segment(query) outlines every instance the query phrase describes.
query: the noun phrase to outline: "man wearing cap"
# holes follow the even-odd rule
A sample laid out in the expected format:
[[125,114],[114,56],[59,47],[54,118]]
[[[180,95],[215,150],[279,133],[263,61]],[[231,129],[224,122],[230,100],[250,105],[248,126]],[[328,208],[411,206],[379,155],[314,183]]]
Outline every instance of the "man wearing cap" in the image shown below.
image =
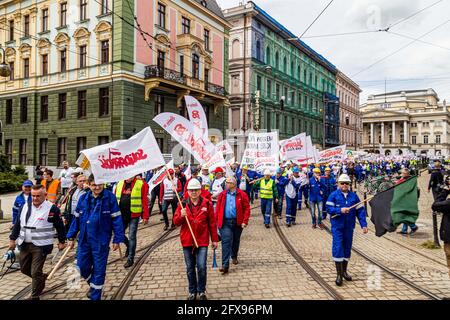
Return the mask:
[[202,168],[202,172],[200,176],[200,180],[203,188],[208,191],[209,191],[210,186],[211,182],[209,173],[209,169],[208,166],[204,165]]
[[237,182],[238,188],[246,193],[250,200],[252,184],[250,183],[254,180],[248,176],[248,167],[244,166],[240,172],[239,169],[236,175],[237,177]]
[[31,180],[27,180],[23,182],[22,187],[22,192],[17,196],[13,205],[12,212],[12,221],[11,230],[17,221],[17,218],[22,208],[26,203],[30,204],[32,199],[31,196],[31,188],[33,184]]
[[289,180],[286,189],[286,200],[287,204],[286,213],[286,224],[289,228],[292,224],[296,225],[296,215],[299,195],[301,186],[302,180],[300,176],[300,171],[298,167],[294,167],[292,170],[293,173],[289,176]]
[[431,174],[429,183],[428,188],[428,192],[432,191],[433,197],[436,202],[436,200],[440,191],[440,185],[442,185],[444,181],[444,177],[441,166],[441,162],[440,160],[436,160],[435,162],[435,166]]
[[275,182],[277,188],[278,196],[278,203],[273,203],[275,215],[276,214],[281,220],[283,207],[283,203],[285,192],[286,186],[288,185],[289,181],[289,179],[283,176],[283,171],[280,167],[279,169],[278,167],[276,175]]
[[216,206],[217,200],[220,193],[224,191],[226,187],[225,182],[226,180],[224,176],[224,171],[222,168],[218,167],[214,170],[215,177],[212,181],[209,189],[211,194],[214,207]]
[[240,244],[240,240],[243,229],[247,227],[250,216],[250,205],[248,196],[245,192],[237,188],[236,180],[233,176],[226,179],[226,186],[227,190],[223,191],[219,196],[215,212],[217,223],[217,227],[219,228],[222,241],[222,268],[219,270],[224,274],[228,273],[229,267],[230,256],[234,265],[239,263],[237,259]]
[[301,181],[301,185],[298,200],[298,210],[302,210],[302,198],[304,198],[304,201],[306,208],[310,208],[309,205],[309,183],[308,170],[307,165],[302,165],[302,169],[300,175]]
[[[351,282],[352,278],[347,272],[347,268],[351,253],[354,229],[356,224],[357,217],[364,234],[368,233],[366,217],[366,212],[364,206],[360,201],[358,196],[353,192],[349,190],[350,188],[351,179],[346,174],[342,174],[337,181],[339,185],[338,190],[334,191],[329,197],[326,203],[328,215],[330,214],[332,238],[332,254],[336,267],[337,277],[335,282],[337,286],[342,286],[344,279]],[[356,204],[356,208],[349,209]]]
[[[199,300],[207,300],[206,293],[207,271],[207,249],[211,238],[213,250],[217,249],[218,243],[218,238],[216,220],[212,203],[200,196],[202,187],[198,180],[194,179],[189,181],[187,189],[189,196],[182,208],[178,207],[174,216],[174,222],[176,226],[181,226],[180,237],[186,266],[189,285],[189,291],[188,300],[195,300],[198,294]],[[198,248],[195,247],[195,243],[186,220],[186,216],[188,219],[197,242]]]
[[[315,229],[318,225],[320,229],[323,229],[322,218],[323,198],[326,191],[326,187],[320,180],[321,171],[318,167],[313,170],[313,177],[310,178],[309,183],[309,201],[312,219],[312,227]],[[317,211],[317,220],[316,217],[316,209]]]
[[272,202],[278,203],[279,199],[278,198],[278,193],[275,181],[271,177],[271,173],[269,169],[264,170],[264,177],[260,179],[255,182],[254,186],[260,187],[261,205],[261,209],[264,220],[264,224],[266,228],[270,228],[270,221],[272,206]]
[[[164,232],[169,228],[168,209],[170,205],[172,208],[172,213],[174,214],[178,206],[178,199],[176,193],[181,193],[182,189],[181,183],[177,177],[175,177],[173,169],[169,169],[168,174],[173,178],[166,177],[161,184],[160,189],[160,199],[162,199],[162,210],[163,218],[165,223]],[[172,223],[171,228],[175,227],[174,223],[172,218]]]
[[323,198],[323,210],[322,219],[326,219],[327,214],[326,207],[326,202],[329,195],[337,189],[336,183],[336,179],[331,175],[331,168],[327,167],[325,169],[325,176],[321,177],[321,181],[325,186],[325,190]]

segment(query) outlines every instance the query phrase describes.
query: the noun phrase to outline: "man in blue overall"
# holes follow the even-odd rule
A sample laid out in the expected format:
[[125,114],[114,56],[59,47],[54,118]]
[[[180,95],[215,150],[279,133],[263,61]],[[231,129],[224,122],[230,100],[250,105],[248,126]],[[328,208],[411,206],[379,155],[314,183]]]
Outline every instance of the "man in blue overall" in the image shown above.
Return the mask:
[[88,297],[92,300],[100,300],[105,279],[107,263],[112,235],[114,232],[113,245],[113,251],[119,250],[119,244],[124,242],[124,234],[122,218],[116,197],[113,193],[105,189],[103,184],[95,184],[94,177],[92,174],[87,181],[91,190],[81,196],[74,214],[75,218],[73,220],[67,236],[70,248],[74,248],[74,240],[79,232],[78,242],[77,263],[82,277],[86,280],[90,287]]
[[[351,282],[352,278],[347,272],[347,268],[351,253],[354,229],[356,224],[356,218],[358,218],[359,223],[363,230],[364,235],[368,233],[366,217],[366,212],[364,206],[360,201],[358,196],[353,192],[349,190],[351,181],[347,174],[343,174],[338,178],[339,188],[330,195],[326,203],[327,211],[331,218],[332,246],[332,255],[336,265],[337,277],[335,282],[337,286],[342,286],[344,279]],[[356,204],[356,208],[349,209]]]

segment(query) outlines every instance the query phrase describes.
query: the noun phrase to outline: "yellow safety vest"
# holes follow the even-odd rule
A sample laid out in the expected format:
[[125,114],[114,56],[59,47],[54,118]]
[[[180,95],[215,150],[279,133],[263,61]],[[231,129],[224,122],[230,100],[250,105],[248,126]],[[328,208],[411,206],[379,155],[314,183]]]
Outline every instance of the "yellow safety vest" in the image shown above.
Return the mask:
[[[143,181],[141,180],[136,180],[131,192],[131,212],[134,213],[139,213],[143,212],[142,205],[142,193]],[[123,180],[117,184],[116,189],[116,197],[118,201],[120,204],[120,200],[122,191],[125,181]]]
[[260,195],[261,199],[273,199],[273,182],[274,182],[271,178],[267,183],[265,179],[262,179],[260,183]]

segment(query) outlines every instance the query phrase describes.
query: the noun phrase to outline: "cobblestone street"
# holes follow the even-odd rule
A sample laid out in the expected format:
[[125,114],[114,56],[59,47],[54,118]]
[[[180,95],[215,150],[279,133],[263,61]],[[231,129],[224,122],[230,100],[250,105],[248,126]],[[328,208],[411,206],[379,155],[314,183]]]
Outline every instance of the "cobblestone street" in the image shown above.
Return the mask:
[[[370,234],[363,235],[358,225],[355,230],[354,249],[368,256],[370,260],[353,251],[348,271],[353,277],[353,282],[345,282],[341,288],[334,286],[335,267],[331,257],[331,235],[325,230],[311,229],[309,209],[297,213],[297,225],[287,229],[283,219],[278,221],[279,229],[296,252],[337,295],[333,295],[300,265],[282,241],[274,225],[269,230],[264,227],[258,201],[253,206],[249,227],[242,234],[238,265],[231,265],[229,274],[223,275],[217,270],[212,269],[213,251],[209,248],[207,293],[209,298],[223,300],[238,299],[323,300],[332,298],[363,300],[368,299],[399,300],[443,298],[450,296],[450,280],[444,254],[442,249],[426,249],[420,244],[432,238],[431,194],[425,192],[429,177],[426,173],[419,180],[421,192],[420,204],[419,231],[412,236],[404,236],[394,233],[379,238],[375,236],[370,222]],[[110,253],[103,299],[169,299],[184,300],[187,295],[187,281],[184,260],[177,229],[167,234],[163,240],[155,244],[163,233],[159,214],[151,217],[149,226],[139,225],[137,261],[143,256],[142,265],[127,269],[122,268],[125,260],[120,260],[117,252]],[[42,299],[86,299],[88,287],[84,282],[76,283],[76,270],[73,266],[74,256],[72,251],[65,264],[47,284]],[[6,274],[1,281],[0,299],[26,299],[31,279],[17,271]],[[9,223],[0,225],[0,240],[4,251],[7,243]],[[52,270],[51,260],[53,256],[49,256],[44,271]],[[221,266],[220,245],[217,251],[217,264]],[[385,269],[380,269],[376,264],[382,265]],[[324,223],[329,227],[329,220]]]

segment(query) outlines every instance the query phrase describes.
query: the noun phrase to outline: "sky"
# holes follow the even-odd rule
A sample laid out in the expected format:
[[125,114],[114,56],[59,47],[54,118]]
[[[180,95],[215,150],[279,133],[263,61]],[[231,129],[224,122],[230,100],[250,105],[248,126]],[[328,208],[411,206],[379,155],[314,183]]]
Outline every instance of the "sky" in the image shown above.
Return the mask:
[[[385,79],[387,92],[401,90],[408,90],[434,88],[441,101],[446,100],[450,102],[450,15],[450,0],[334,0],[328,8],[305,34],[301,39],[321,54],[359,85],[363,91],[360,96],[361,104],[365,102],[368,96],[385,92]],[[331,0],[255,0],[254,2],[271,15],[294,34],[300,36]],[[234,7],[245,0],[217,0],[222,9]],[[435,5],[401,23],[402,20],[435,3]],[[373,32],[338,36],[337,33],[362,32]],[[390,26],[389,32],[375,32]],[[315,36],[332,35],[324,38]],[[412,41],[420,37],[419,41]]]

